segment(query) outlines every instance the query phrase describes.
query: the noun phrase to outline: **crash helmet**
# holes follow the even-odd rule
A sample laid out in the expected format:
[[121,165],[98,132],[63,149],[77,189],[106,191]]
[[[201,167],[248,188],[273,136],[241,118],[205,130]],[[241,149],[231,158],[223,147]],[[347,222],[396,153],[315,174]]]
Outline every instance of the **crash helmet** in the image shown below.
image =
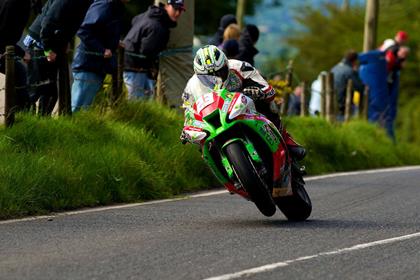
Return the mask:
[[213,45],[208,45],[199,49],[196,54],[194,60],[194,72],[198,75],[213,75],[222,78],[222,80],[226,80],[228,73],[228,59],[222,50]]

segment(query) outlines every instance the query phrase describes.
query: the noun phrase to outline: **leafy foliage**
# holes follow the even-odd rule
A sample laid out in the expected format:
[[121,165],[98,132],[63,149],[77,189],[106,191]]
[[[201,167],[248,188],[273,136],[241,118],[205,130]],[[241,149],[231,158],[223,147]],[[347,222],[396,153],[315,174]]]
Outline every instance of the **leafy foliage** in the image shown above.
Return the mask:
[[[293,51],[264,66],[266,71],[274,71],[280,65],[285,65],[289,59],[294,59],[295,76],[302,80],[313,81],[322,70],[328,70],[341,60],[342,56],[347,50],[352,49],[361,52],[363,45],[365,7],[359,6],[354,6],[349,10],[343,10],[339,5],[327,4],[320,9],[315,7],[303,7],[297,11],[296,18],[302,27],[291,35],[287,41]],[[378,29],[378,47],[386,38],[393,38],[397,30],[404,30],[408,32],[410,38],[408,44],[411,49],[411,53],[404,68],[401,73],[400,102],[400,108],[402,108],[418,95],[418,88],[420,88],[420,51],[419,47],[420,37],[418,31],[420,27],[420,2],[416,0],[395,1],[391,0],[381,1]],[[414,113],[399,115],[398,124],[410,122],[411,126],[404,125],[404,129],[418,127],[414,130],[420,129],[410,118],[419,115]],[[404,138],[420,142],[420,138],[416,137],[412,132],[406,130],[405,135],[411,135]],[[420,110],[419,102],[416,106],[410,106],[414,110]]]

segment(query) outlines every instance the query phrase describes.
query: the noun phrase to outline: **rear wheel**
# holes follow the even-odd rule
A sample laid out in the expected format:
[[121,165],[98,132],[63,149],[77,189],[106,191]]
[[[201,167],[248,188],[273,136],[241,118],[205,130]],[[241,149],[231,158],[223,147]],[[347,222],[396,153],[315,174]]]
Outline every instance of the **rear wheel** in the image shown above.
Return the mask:
[[273,215],[276,211],[276,207],[272,198],[266,185],[260,176],[250,156],[241,143],[236,142],[229,144],[226,148],[226,155],[232,166],[233,170],[239,181],[248,193],[250,197],[262,214],[269,217]]
[[280,197],[275,199],[275,202],[284,215],[291,221],[303,221],[307,219],[310,215],[312,210],[312,206],[310,198],[306,191],[304,187],[304,182],[302,178],[295,175],[292,180],[292,186],[293,194],[292,196]]

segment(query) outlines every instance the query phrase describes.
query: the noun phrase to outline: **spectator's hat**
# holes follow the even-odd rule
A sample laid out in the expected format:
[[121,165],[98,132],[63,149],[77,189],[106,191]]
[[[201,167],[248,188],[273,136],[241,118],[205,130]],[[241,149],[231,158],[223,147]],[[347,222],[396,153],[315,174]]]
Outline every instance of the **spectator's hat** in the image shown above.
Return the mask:
[[185,11],[186,11],[184,3],[184,0],[167,0],[167,4],[174,6],[174,8],[179,9]]
[[408,40],[408,36],[407,32],[403,31],[398,31],[396,36],[398,36],[396,37],[403,41],[407,41]]

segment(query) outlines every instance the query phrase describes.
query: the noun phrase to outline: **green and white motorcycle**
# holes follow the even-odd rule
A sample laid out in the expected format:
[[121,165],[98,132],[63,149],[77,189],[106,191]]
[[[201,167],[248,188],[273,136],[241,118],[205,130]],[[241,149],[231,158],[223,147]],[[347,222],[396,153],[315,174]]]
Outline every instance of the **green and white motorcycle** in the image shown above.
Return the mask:
[[[223,183],[229,192],[238,194],[254,203],[264,216],[272,216],[276,211],[276,205],[289,220],[300,221],[306,220],[310,216],[312,209],[311,201],[304,187],[303,177],[292,166],[293,162],[288,152],[286,144],[277,128],[263,115],[257,112],[253,100],[239,92],[232,92],[222,89],[217,89],[217,82],[213,81],[215,90],[199,97],[186,113],[186,119],[183,131],[183,140],[201,146],[203,157],[219,181]],[[209,76],[207,82],[212,83],[213,76]]]

